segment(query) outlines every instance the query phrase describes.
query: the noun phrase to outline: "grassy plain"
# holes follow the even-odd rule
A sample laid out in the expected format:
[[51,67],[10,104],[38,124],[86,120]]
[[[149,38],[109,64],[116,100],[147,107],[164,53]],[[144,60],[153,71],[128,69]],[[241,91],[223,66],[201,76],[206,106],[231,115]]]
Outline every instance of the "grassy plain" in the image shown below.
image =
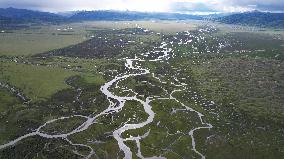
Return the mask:
[[1,63],[2,66],[1,69],[2,72],[0,80],[14,86],[19,89],[32,100],[42,100],[49,97],[58,91],[63,89],[70,88],[70,86],[66,85],[64,82],[67,78],[76,75],[78,73],[62,69],[62,68],[45,67],[41,66],[36,66],[24,64],[20,64],[12,62]]
[[79,43],[88,39],[89,37],[83,25],[79,24],[72,24],[68,25],[64,25],[42,26],[31,26],[25,29],[15,30],[9,30],[4,33],[0,33],[0,55],[13,56],[24,56],[31,55],[60,48]]
[[18,63],[6,59],[0,63],[1,71],[0,81],[16,87],[18,89],[29,98],[33,101],[45,100],[49,98],[58,91],[72,87],[64,82],[69,78],[73,76],[79,75],[85,78],[88,83],[102,84],[106,81],[102,77],[98,72],[96,68],[103,60],[97,62],[93,60],[81,59],[74,60],[70,58],[56,57],[48,60],[46,59],[42,61],[31,58],[29,64],[27,63],[24,64],[23,62],[28,62],[24,59],[19,59]]
[[220,29],[223,33],[253,33],[261,35],[266,35],[264,34],[273,35],[277,37],[278,38],[284,38],[284,29],[280,29],[264,28],[255,27],[239,25],[232,25],[220,23],[213,22],[209,22],[210,25],[213,25]]
[[192,20],[184,21],[158,21],[154,20],[152,21],[98,21],[94,22],[90,21],[84,22],[87,26],[87,28],[91,29],[92,28],[111,29],[120,29],[131,28],[135,28],[138,26],[156,32],[167,34],[171,34],[187,30],[192,30],[196,29],[199,25],[203,23],[204,22]]
[[80,23],[74,23],[58,25],[38,26],[31,26],[27,28],[18,30],[6,30],[4,33],[0,33],[0,55],[11,56],[25,56],[32,55],[48,51],[65,47],[72,45],[77,44],[91,38],[92,34],[90,33],[99,29],[117,29],[134,28],[138,26],[157,32],[168,33],[173,33],[186,30],[192,30],[196,29],[201,22],[197,21],[137,21],[123,21],[119,22],[109,21],[99,21],[93,22],[87,21]]

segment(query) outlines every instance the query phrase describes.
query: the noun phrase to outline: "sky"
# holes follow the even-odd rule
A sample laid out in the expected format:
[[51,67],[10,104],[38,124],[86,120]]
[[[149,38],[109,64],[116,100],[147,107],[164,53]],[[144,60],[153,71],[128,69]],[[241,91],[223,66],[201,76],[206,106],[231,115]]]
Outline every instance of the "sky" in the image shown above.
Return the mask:
[[78,10],[127,10],[131,11],[154,12],[167,12],[190,13],[199,13],[226,12],[242,12],[256,10],[274,12],[284,12],[284,0],[0,0],[0,8],[4,8],[11,7],[28,9],[45,11],[54,12],[73,11]]

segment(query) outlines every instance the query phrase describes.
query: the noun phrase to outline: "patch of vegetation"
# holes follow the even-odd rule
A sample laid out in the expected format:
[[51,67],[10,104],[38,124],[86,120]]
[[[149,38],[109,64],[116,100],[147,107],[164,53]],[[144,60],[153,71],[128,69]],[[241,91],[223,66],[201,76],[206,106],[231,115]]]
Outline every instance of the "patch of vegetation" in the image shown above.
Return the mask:
[[39,100],[43,100],[49,97],[53,94],[60,90],[70,87],[63,82],[69,77],[76,75],[76,72],[71,71],[58,68],[47,67],[30,65],[12,62],[2,62],[1,65],[1,77],[0,77],[2,82],[10,84],[20,89],[26,95],[31,99],[35,101]]

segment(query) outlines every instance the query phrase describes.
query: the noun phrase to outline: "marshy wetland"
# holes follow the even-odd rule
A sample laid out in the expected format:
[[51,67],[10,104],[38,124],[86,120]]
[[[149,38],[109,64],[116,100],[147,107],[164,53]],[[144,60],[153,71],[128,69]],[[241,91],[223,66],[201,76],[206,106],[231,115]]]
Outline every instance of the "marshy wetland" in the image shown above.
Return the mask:
[[284,157],[284,46],[284,32],[270,29],[254,31],[250,28],[225,25],[202,21],[119,21],[117,22],[95,22],[71,23],[67,25],[35,26],[18,30],[10,30],[0,34],[0,158],[7,159],[34,158],[38,159],[55,158],[92,158],[96,159],[107,158],[151,158],[186,159],[190,158],[211,159],[279,159]]

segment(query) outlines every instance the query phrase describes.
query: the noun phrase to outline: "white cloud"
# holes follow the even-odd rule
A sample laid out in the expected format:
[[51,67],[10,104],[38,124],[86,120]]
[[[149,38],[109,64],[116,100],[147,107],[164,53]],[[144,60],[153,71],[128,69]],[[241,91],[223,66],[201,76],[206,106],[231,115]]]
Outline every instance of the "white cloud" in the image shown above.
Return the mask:
[[169,8],[171,0],[20,0],[22,1],[16,0],[0,0],[0,7],[11,7],[9,6],[21,8],[39,9],[47,11],[51,11],[74,10],[105,10],[109,9],[116,10],[122,10],[145,11],[152,11],[161,12],[169,10]]
[[182,12],[186,12],[187,10],[194,11],[201,11],[212,10],[224,12],[233,12],[246,11],[256,9],[268,11],[284,11],[284,0],[0,0],[0,7],[12,7],[32,9],[38,10],[53,11],[82,10],[125,10],[138,11],[165,12],[169,11]]

